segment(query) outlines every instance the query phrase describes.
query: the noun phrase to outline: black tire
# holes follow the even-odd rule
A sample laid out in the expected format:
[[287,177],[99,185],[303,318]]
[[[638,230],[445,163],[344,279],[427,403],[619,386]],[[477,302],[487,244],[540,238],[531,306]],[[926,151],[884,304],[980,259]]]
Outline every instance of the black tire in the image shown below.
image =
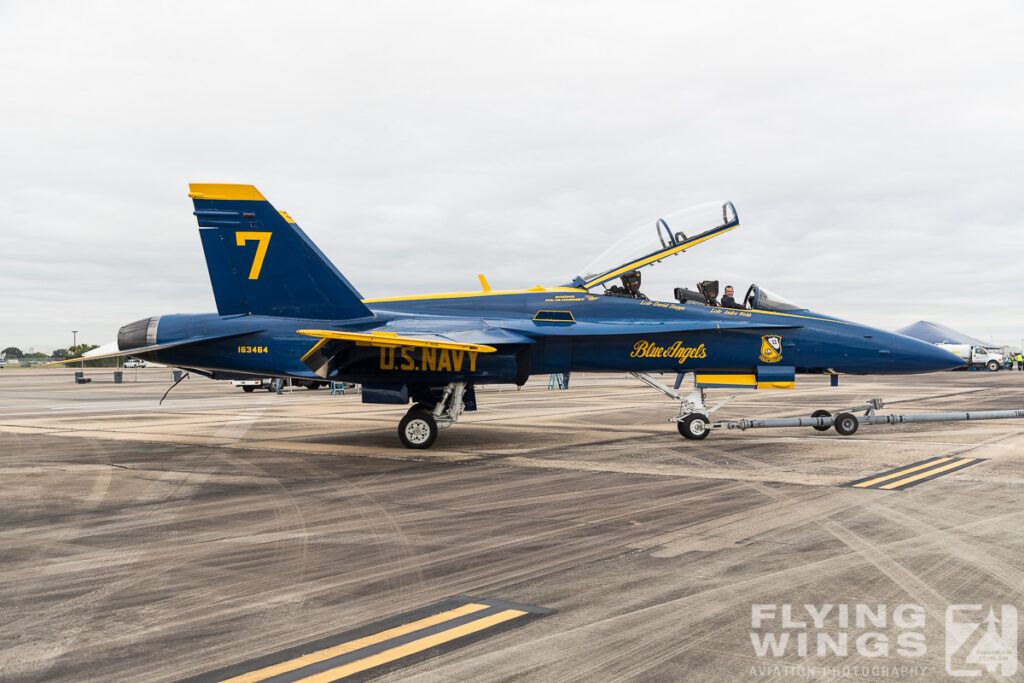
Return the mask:
[[988,362],[987,367],[989,371],[997,371],[1000,369],[1000,365],[997,361],[993,360]]
[[844,436],[848,436],[856,433],[859,427],[859,422],[856,416],[846,411],[835,416],[834,425],[835,431]]
[[424,403],[417,402],[408,409],[407,414],[417,411],[424,411],[432,414],[434,406],[429,405]]
[[242,390],[247,393],[251,393],[255,390],[255,386],[242,386]]
[[321,385],[317,382],[312,382],[305,384],[305,388],[308,390],[315,390],[319,389]]
[[436,439],[438,432],[438,427],[431,413],[419,410],[407,413],[400,422],[398,428],[399,439],[406,448],[415,449],[426,449],[431,447]]
[[695,413],[688,416],[681,421],[677,422],[677,427],[680,434],[687,439],[696,440],[701,440],[706,438],[710,432],[710,428],[707,426],[711,423],[705,415]]
[[[819,410],[814,411],[811,415],[812,418],[825,417],[831,417],[831,413],[826,410]],[[811,428],[818,431],[824,432],[829,430],[831,426],[830,425],[818,426],[816,425]]]

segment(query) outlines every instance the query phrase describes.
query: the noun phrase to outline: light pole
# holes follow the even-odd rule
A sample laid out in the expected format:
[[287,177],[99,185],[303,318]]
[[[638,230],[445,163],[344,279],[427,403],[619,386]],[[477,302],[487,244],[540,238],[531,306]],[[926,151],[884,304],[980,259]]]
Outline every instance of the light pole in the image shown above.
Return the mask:
[[73,347],[78,345],[77,344],[77,334],[78,330],[73,330]]

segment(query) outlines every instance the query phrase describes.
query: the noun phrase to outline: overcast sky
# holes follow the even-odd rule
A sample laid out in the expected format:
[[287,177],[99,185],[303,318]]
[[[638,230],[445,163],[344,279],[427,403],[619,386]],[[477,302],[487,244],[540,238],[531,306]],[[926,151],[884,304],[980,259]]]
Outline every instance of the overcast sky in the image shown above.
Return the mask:
[[295,219],[365,297],[478,289],[476,273],[485,273],[495,289],[564,284],[625,230],[690,204],[729,198],[737,206],[741,228],[665,262],[648,274],[644,290],[653,298],[670,299],[672,287],[716,278],[742,289],[754,281],[812,309],[891,330],[924,318],[997,343],[1019,344],[1024,334],[1024,172],[1024,5],[1018,2],[523,2],[23,2],[0,0],[0,345],[47,350],[79,340],[102,345],[126,322],[154,314],[215,310],[187,185],[190,181],[250,183]]

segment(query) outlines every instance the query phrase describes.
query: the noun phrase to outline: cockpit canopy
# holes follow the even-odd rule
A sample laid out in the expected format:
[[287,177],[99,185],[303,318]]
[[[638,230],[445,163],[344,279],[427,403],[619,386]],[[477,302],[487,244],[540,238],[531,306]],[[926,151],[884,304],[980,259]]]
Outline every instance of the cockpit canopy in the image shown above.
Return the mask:
[[735,291],[731,297],[727,287],[719,299],[719,280],[710,280],[697,283],[697,290],[691,290],[684,287],[677,287],[674,291],[675,298],[681,303],[726,308],[782,312],[803,310],[807,309],[756,284],[751,284],[742,298],[737,297]]
[[738,217],[732,203],[727,200],[701,204],[677,211],[632,230],[612,245],[581,271],[573,281],[573,285],[588,289],[619,277],[624,273],[640,269],[669,256],[682,252],[687,248],[738,226]]
[[782,312],[806,309],[783,297],[755,284],[751,284],[743,301],[738,303],[743,307],[751,309]]
[[[640,292],[641,274],[639,270],[739,226],[735,205],[728,201],[714,201],[693,206],[672,213],[630,231],[603,252],[573,279],[572,286],[588,289],[604,284],[604,295],[640,299],[648,299]],[[731,299],[724,294],[720,300],[718,282],[710,280],[698,283],[696,291],[684,288],[675,288],[675,298],[682,303],[692,303],[709,306],[782,312],[806,309],[756,284],[751,284],[742,298],[734,295]]]

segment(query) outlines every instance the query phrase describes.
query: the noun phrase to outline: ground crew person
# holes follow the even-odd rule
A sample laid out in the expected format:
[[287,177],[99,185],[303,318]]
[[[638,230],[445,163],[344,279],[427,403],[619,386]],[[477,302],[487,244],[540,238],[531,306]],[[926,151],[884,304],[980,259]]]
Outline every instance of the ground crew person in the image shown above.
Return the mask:
[[1018,371],[1024,371],[1024,353],[1019,352],[1016,356],[1017,367]]

